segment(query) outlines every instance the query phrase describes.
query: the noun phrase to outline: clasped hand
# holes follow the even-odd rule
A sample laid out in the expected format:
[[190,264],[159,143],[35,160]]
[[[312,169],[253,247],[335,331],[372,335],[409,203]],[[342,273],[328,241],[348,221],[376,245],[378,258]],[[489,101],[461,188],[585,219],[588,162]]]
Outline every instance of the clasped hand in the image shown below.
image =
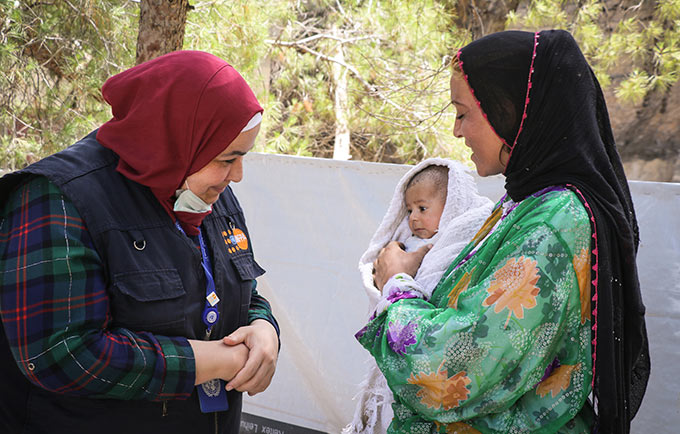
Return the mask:
[[374,281],[377,288],[382,291],[384,284],[393,276],[399,273],[405,273],[413,277],[415,276],[425,254],[432,248],[431,244],[424,246],[413,252],[405,252],[401,244],[395,241],[392,241],[380,251],[377,259],[373,262],[374,270]]
[[278,336],[272,324],[263,319],[257,319],[249,325],[242,327],[222,339],[222,343],[229,346],[238,346],[244,344],[248,349],[247,359],[236,375],[228,381],[226,389],[247,392],[251,396],[263,391],[268,387],[275,372],[278,355]]
[[228,382],[226,389],[247,392],[252,396],[266,389],[270,383],[275,371],[278,354],[278,337],[275,329],[272,324],[263,319],[257,319],[247,326],[241,327],[220,341],[188,340],[193,350],[196,365],[195,378],[195,385],[201,384],[212,379],[221,378]]

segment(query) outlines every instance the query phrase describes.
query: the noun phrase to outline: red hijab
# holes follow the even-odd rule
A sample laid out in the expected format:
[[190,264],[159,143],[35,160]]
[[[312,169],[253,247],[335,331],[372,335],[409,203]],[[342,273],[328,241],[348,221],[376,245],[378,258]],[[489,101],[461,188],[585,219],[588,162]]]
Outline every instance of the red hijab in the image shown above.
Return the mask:
[[112,108],[113,117],[99,128],[96,138],[101,144],[115,152],[121,158],[116,170],[129,179],[148,187],[171,217],[179,220],[186,232],[194,235],[207,213],[195,214],[173,211],[176,191],[188,176],[198,171],[228,147],[255,114],[263,111],[251,89],[238,72],[223,60],[211,54],[197,51],[177,51],[162,56],[131,68],[108,79],[102,87],[102,96]]

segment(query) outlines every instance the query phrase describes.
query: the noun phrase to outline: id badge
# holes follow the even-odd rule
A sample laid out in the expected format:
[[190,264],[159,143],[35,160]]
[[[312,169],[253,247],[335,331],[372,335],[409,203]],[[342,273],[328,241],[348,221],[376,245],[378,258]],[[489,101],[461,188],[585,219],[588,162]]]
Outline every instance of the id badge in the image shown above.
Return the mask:
[[202,413],[209,413],[228,410],[229,406],[228,407],[227,393],[225,389],[226,383],[224,380],[214,379],[197,386],[197,391],[199,399],[200,407]]

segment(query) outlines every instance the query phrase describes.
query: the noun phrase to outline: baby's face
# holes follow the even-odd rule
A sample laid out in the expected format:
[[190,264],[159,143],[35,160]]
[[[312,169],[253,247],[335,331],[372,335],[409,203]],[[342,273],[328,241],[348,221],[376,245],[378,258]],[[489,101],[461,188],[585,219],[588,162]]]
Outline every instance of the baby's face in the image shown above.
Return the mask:
[[405,197],[406,207],[409,214],[409,227],[414,235],[422,239],[426,239],[430,238],[437,233],[440,219],[445,205],[445,200],[437,189],[433,182],[428,180],[424,180],[408,188],[405,193]]

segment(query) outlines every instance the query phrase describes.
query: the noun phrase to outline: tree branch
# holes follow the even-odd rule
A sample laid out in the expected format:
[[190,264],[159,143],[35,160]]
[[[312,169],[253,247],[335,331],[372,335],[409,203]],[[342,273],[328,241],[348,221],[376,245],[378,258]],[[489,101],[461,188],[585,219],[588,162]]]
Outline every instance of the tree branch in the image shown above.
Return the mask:
[[[361,75],[357,69],[353,66],[332,56],[325,55],[304,45],[302,41],[307,41],[324,37],[337,40],[348,41],[329,35],[316,35],[297,41],[290,42],[275,40],[265,40],[265,42],[275,46],[288,47],[296,48],[307,53],[312,54],[318,58],[339,64],[345,68],[368,90],[369,94],[376,96],[388,104],[401,111],[407,111],[407,109],[398,104],[386,96],[374,86],[367,82]],[[419,122],[408,121],[412,127],[416,126],[422,120],[417,116]],[[354,39],[366,39],[370,37],[362,37]]]
[[[377,93],[377,89],[365,80],[354,66],[350,65],[345,62],[333,57],[323,54],[304,45],[302,41],[316,39],[324,35],[315,35],[315,36],[303,39],[303,40],[293,42],[289,42],[272,40],[266,40],[265,42],[275,46],[289,47],[293,47],[314,55],[318,58],[339,64],[348,70],[358,80],[373,94]],[[331,39],[340,39],[338,38],[334,38],[327,35],[325,36]]]

